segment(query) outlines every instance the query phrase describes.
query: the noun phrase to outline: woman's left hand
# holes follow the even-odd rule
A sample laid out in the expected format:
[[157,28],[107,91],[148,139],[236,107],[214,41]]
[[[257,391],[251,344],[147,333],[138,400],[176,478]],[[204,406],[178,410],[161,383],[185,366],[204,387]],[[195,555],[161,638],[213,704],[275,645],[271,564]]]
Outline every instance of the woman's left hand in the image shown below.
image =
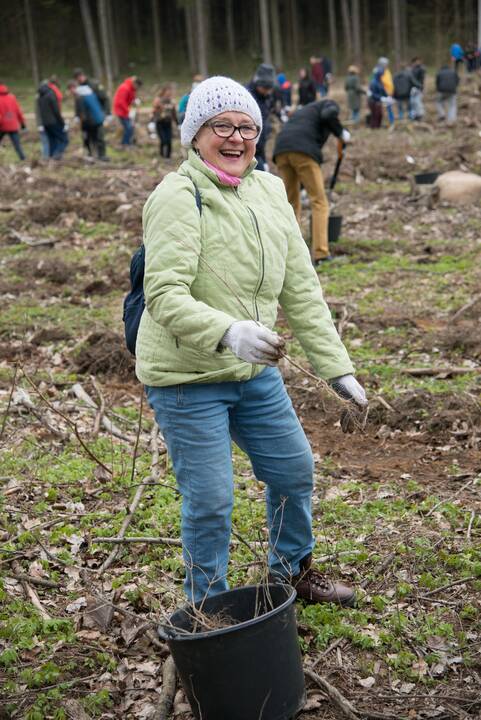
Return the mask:
[[341,398],[352,401],[360,407],[364,408],[368,405],[368,400],[364,389],[352,374],[348,374],[328,380],[333,389]]

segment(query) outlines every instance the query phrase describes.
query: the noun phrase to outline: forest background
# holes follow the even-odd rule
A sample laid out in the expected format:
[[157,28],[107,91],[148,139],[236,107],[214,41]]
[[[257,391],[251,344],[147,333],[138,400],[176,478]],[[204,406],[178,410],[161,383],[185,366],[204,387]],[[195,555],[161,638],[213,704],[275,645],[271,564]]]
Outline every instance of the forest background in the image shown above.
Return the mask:
[[84,66],[110,88],[123,76],[134,73],[152,79],[186,81],[196,72],[206,75],[220,72],[248,78],[259,61],[271,62],[291,73],[301,65],[306,65],[311,54],[320,52],[332,59],[335,73],[342,74],[353,61],[368,73],[379,55],[389,55],[395,66],[418,53],[428,65],[437,66],[449,60],[449,45],[454,41],[478,44],[479,6],[480,0],[316,0],[107,0],[4,0],[0,12],[0,63],[3,79],[38,82],[52,73],[68,77],[74,66]]

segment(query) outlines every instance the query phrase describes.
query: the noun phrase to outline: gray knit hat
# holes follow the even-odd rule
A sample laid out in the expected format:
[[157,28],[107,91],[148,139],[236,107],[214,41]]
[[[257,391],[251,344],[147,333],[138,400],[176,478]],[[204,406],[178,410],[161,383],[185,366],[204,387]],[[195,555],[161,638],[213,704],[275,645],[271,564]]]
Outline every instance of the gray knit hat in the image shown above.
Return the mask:
[[181,144],[186,147],[190,147],[194,137],[205,122],[224,112],[231,111],[242,112],[250,116],[257,126],[262,130],[262,117],[258,104],[246,88],[230,78],[219,76],[213,76],[200,83],[191,93],[188,102],[184,119],[181,126]]

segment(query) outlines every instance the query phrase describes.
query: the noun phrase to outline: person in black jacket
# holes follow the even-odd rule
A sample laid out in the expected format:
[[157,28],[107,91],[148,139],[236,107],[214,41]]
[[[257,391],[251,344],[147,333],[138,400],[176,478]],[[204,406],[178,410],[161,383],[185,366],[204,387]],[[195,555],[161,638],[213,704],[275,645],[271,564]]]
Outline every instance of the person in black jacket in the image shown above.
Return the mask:
[[424,85],[426,70],[420,58],[416,56],[411,60],[411,69],[412,75],[415,85],[411,90],[410,101],[410,117],[414,120],[421,120],[424,116],[424,108],[423,99]]
[[268,170],[266,155],[266,143],[271,131],[270,115],[275,111],[275,104],[274,89],[276,77],[274,66],[267,64],[259,65],[251,82],[247,86],[247,88],[256,101],[261,112],[263,125],[261,134],[257,142],[255,157],[257,161],[257,170]]
[[436,89],[438,93],[436,104],[438,115],[438,120],[441,121],[447,120],[447,125],[454,125],[457,118],[457,87],[459,83],[459,77],[454,69],[450,68],[448,65],[444,65],[437,74],[436,79]]
[[339,105],[332,100],[322,100],[311,103],[295,112],[284,126],[277,137],[273,155],[281,176],[285,184],[288,198],[299,222],[301,213],[300,188],[301,182],[309,196],[312,215],[312,258],[315,266],[330,259],[328,240],[328,225],[329,209],[321,167],[322,159],[321,149],[331,133],[344,142],[350,142],[350,133],[344,129],[339,120]]
[[299,72],[298,93],[299,105],[304,106],[316,100],[316,86],[309,73],[306,68],[301,68]]
[[416,86],[411,69],[406,65],[402,65],[401,70],[395,74],[393,79],[394,87],[394,93],[393,95],[397,103],[398,109],[398,117],[400,121],[404,118],[404,113],[409,114],[410,100],[412,88]]
[[68,144],[68,139],[66,126],[60,111],[56,94],[49,86],[47,81],[43,81],[39,87],[36,102],[36,115],[48,138],[49,144],[49,157],[57,160],[61,158]]

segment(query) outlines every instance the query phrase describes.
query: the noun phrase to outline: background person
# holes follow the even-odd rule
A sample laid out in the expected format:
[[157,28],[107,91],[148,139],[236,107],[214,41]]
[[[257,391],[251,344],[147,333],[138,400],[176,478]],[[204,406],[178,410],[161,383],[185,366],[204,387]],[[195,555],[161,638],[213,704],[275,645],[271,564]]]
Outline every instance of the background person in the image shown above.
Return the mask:
[[271,131],[270,115],[275,111],[275,100],[273,92],[276,78],[275,73],[275,69],[272,65],[264,64],[259,65],[255,73],[252,81],[248,84],[247,88],[255,100],[259,107],[262,118],[262,127],[260,135],[257,142],[255,155],[258,170],[268,170],[266,155],[266,144]]
[[273,155],[274,159],[285,185],[288,199],[294,210],[298,223],[301,216],[301,206],[300,185],[304,187],[310,199],[312,218],[312,245],[311,249],[313,262],[316,266],[330,259],[328,240],[328,228],[329,206],[324,186],[324,181],[320,165],[322,161],[322,148],[331,133],[344,141],[350,141],[350,134],[344,129],[339,119],[339,106],[333,100],[324,100],[312,103],[295,112],[281,130],[276,139]]
[[[279,302],[319,376],[331,381],[336,389],[363,406],[367,403],[363,389],[352,375],[353,367],[333,324],[305,244],[279,177],[254,169],[255,145],[263,124],[259,107],[247,89],[229,78],[210,77],[193,90],[181,128],[181,141],[190,153],[177,172],[169,173],[149,197],[142,213],[146,256],[144,284],[146,307],[140,323],[136,347],[136,370],[167,444],[182,497],[182,542],[186,569],[185,592],[195,602],[226,589],[234,489],[231,446],[232,440],[249,455],[257,479],[265,484],[270,544],[269,562],[270,578],[295,584],[299,597],[309,602],[336,602],[342,605],[354,604],[353,589],[322,576],[312,566],[313,539],[311,505],[313,462],[311,449],[290,401],[277,365],[284,342],[273,330]],[[235,291],[229,292],[210,267],[232,281]],[[195,200],[196,187],[202,199],[202,220]]]
[[156,130],[159,140],[159,151],[161,156],[167,159],[171,157],[173,122],[177,123],[177,117],[174,98],[172,84],[168,83],[163,86],[154,99],[152,111],[153,111],[152,119],[155,124]]
[[20,140],[20,129],[25,129],[26,125],[24,116],[15,95],[9,91],[7,85],[0,85],[0,143],[5,135],[8,135],[17,155],[20,160],[25,160],[25,155]]
[[464,60],[464,55],[465,57],[464,51],[462,47],[458,42],[453,42],[450,48],[450,51],[452,66],[456,73],[458,73],[461,66],[463,66]]
[[298,96],[299,106],[304,106],[316,100],[316,86],[309,74],[308,70],[304,68],[299,69],[298,92]]
[[123,147],[133,145],[134,135],[134,124],[130,115],[132,107],[137,97],[137,89],[142,86],[142,81],[135,75],[124,80],[118,87],[114,95],[113,104],[113,112],[118,118],[123,129],[123,133],[121,143]]
[[383,73],[383,69],[378,67],[379,68],[375,68],[373,77],[369,85],[368,96],[368,105],[370,113],[369,123],[370,129],[378,129],[382,126],[383,110],[383,98],[389,99],[381,79]]
[[392,109],[392,99],[394,91],[394,85],[392,75],[389,66],[389,59],[386,57],[379,57],[376,69],[381,71],[380,80],[385,91],[385,97],[391,99],[385,103],[389,125],[391,125],[395,122],[393,107]]
[[436,105],[439,121],[447,120],[447,125],[452,125],[456,122],[457,116],[457,89],[459,82],[459,76],[454,69],[449,67],[448,65],[444,65],[439,71],[436,76],[436,86],[437,94]]
[[193,76],[193,80],[190,91],[182,96],[179,102],[177,110],[177,117],[179,126],[182,124],[185,114],[189,97],[191,93],[200,83],[204,79],[202,75],[197,74]]
[[75,108],[75,114],[80,120],[83,143],[89,157],[95,152],[99,160],[106,161],[106,149],[104,137],[103,126],[105,115],[97,96],[89,85],[85,83],[77,85],[73,80],[68,86],[74,98]]
[[44,81],[39,85],[36,101],[36,115],[48,138],[48,146],[49,158],[60,160],[68,144],[68,136],[66,130],[66,125],[60,111],[56,94],[49,86],[48,81]]
[[400,72],[396,73],[393,79],[394,89],[393,96],[397,103],[398,109],[398,115],[399,121],[403,119],[404,115],[409,116],[411,92],[415,84],[411,69],[406,64],[402,64]]
[[347,96],[347,100],[348,106],[351,112],[351,119],[355,124],[359,124],[360,117],[361,101],[362,95],[366,92],[362,89],[358,66],[352,65],[348,69],[348,74],[345,80],[344,86]]
[[424,116],[424,105],[423,100],[424,86],[426,71],[424,66],[420,58],[416,56],[411,60],[411,71],[414,82],[414,86],[411,90],[410,103],[410,117],[414,120],[421,120]]

